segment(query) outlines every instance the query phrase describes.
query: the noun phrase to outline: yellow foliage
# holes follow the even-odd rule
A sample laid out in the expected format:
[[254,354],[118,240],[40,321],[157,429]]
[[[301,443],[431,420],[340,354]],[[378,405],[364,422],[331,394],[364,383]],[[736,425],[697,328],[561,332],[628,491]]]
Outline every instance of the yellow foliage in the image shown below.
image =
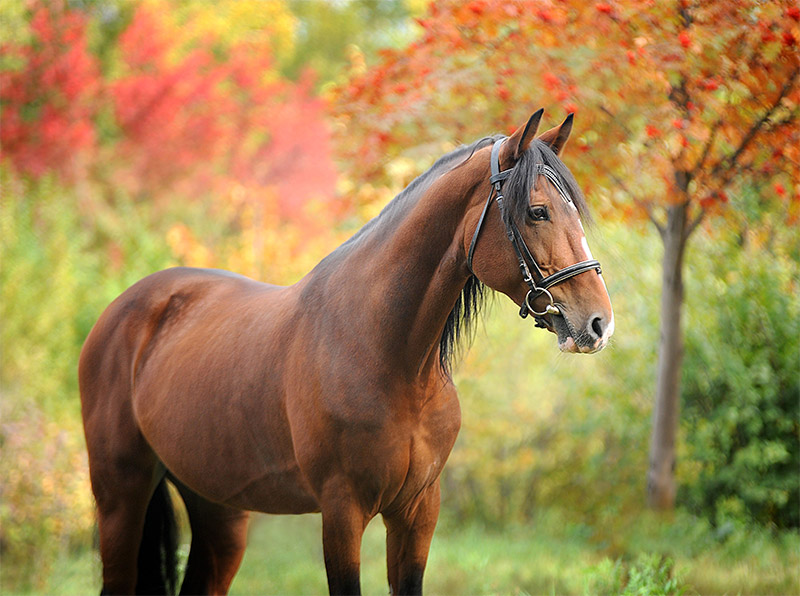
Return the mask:
[[214,260],[206,247],[196,239],[191,231],[186,225],[180,223],[172,226],[167,233],[166,239],[174,255],[185,265],[195,267],[210,267],[214,266]]
[[238,43],[267,43],[279,61],[292,57],[295,46],[295,34],[298,23],[296,18],[283,0],[218,0],[214,3],[201,0],[148,0],[152,5],[184,42],[189,43],[211,39],[216,40],[225,47],[230,47]]
[[79,429],[62,421],[58,423],[48,420],[41,410],[28,404],[19,411],[13,407],[12,400],[4,398],[0,434],[2,449],[0,467],[0,542],[3,546],[3,572],[5,585],[18,585],[27,581],[45,582],[49,566],[59,552],[68,547],[90,542],[94,521],[94,505],[89,484],[88,469],[82,435]]

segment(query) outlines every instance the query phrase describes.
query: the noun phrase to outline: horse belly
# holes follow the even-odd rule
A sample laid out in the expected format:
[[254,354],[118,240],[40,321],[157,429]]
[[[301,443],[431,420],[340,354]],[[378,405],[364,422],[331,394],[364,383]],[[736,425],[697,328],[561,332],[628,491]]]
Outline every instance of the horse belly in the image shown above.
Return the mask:
[[176,369],[192,370],[192,374],[168,376],[166,367],[152,366],[149,377],[141,379],[134,393],[134,412],[141,432],[168,470],[191,489],[210,500],[246,509],[274,513],[304,513],[318,510],[318,506],[298,466],[279,387],[263,373],[250,372],[255,368],[235,367],[239,374],[224,376],[213,359],[206,360],[203,367],[176,366],[176,359],[170,362]]
[[247,484],[237,493],[222,500],[225,504],[242,509],[272,514],[292,514],[315,513],[321,511],[318,502],[308,489],[305,480],[295,465],[291,470],[266,472],[260,477]]
[[291,451],[291,444],[286,444],[280,437],[283,433],[273,426],[255,425],[240,413],[228,408],[223,415],[208,415],[209,409],[206,405],[206,415],[202,417],[182,416],[179,421],[175,418],[164,424],[156,424],[140,421],[143,434],[167,469],[180,481],[207,499],[239,508],[270,513],[304,513],[318,511],[318,505],[300,471]]

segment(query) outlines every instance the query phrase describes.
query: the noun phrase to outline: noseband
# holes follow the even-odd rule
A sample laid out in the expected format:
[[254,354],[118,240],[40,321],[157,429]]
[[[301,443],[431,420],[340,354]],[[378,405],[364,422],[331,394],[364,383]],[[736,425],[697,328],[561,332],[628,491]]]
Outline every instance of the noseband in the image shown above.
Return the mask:
[[[506,215],[502,192],[502,184],[510,175],[513,169],[499,171],[499,156],[500,148],[505,139],[501,139],[494,142],[491,153],[491,171],[490,182],[492,186],[471,241],[467,257],[467,266],[473,274],[472,263],[475,247],[488,210],[493,198],[497,201],[502,219],[506,227],[506,233],[516,253],[523,279],[529,288],[519,312],[520,317],[525,318],[530,312],[537,320],[537,325],[542,325],[542,317],[547,314],[554,315],[563,314],[555,302],[549,288],[587,271],[595,270],[598,274],[602,273],[600,263],[596,260],[585,260],[561,269],[549,276],[544,275],[526,244],[513,218]],[[555,187],[565,202],[572,202],[556,172],[546,164],[537,164],[537,173],[543,174]],[[541,313],[532,308],[532,300],[545,293],[550,302]],[[539,278],[534,280],[529,263]]]

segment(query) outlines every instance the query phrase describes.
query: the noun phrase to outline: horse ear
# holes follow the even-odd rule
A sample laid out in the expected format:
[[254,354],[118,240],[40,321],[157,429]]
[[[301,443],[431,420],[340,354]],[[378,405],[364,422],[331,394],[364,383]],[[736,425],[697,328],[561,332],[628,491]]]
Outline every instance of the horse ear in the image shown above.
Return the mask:
[[511,136],[505,144],[503,149],[504,157],[511,159],[515,162],[523,154],[535,137],[541,119],[544,111],[542,107],[529,118],[527,124],[517,129]]
[[570,113],[566,118],[562,124],[547,131],[537,138],[549,146],[556,155],[560,154],[572,130],[574,113]]

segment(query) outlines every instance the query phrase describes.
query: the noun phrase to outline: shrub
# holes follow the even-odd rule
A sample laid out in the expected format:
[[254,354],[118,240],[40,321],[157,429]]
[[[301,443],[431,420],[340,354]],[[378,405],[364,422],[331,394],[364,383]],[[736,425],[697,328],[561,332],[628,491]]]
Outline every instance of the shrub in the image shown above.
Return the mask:
[[605,559],[600,563],[587,570],[584,593],[594,595],[647,596],[679,596],[687,591],[680,577],[676,577],[673,570],[674,565],[671,559],[651,554],[642,554],[632,563],[627,563],[620,559],[613,560]]
[[94,520],[94,504],[89,486],[87,461],[80,431],[71,424],[61,424],[49,419],[35,404],[11,404],[4,394],[0,440],[3,456],[0,460],[0,548],[3,562],[3,589],[41,588],[57,554],[91,543]]
[[685,450],[679,502],[719,524],[727,520],[754,521],[783,528],[800,528],[800,382],[798,378],[798,358],[800,354],[800,302],[798,298],[799,263],[778,249],[770,251],[763,246],[751,244],[742,248],[722,245],[709,248],[699,267],[711,271],[695,281],[688,294],[702,304],[702,317],[698,308],[688,324],[683,386],[683,431]]

